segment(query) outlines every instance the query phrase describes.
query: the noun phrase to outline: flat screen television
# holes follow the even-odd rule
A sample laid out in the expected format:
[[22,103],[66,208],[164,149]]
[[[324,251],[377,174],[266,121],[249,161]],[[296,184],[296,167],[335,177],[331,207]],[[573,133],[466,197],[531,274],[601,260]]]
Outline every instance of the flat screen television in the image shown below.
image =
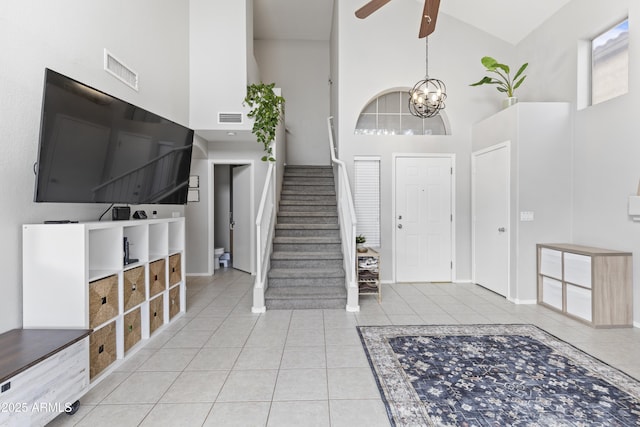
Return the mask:
[[46,68],[42,110],[35,193],[35,202],[154,204],[186,204],[194,131],[190,129]]

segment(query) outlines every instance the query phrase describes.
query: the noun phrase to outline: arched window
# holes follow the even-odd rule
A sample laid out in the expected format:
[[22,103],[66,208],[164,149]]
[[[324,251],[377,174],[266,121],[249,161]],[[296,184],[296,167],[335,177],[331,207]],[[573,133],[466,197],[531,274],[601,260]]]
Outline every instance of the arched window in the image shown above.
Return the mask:
[[449,128],[445,113],[442,111],[433,117],[424,119],[414,116],[409,112],[408,103],[409,96],[408,89],[398,89],[381,94],[374,99],[361,111],[354,134],[365,135],[449,135]]

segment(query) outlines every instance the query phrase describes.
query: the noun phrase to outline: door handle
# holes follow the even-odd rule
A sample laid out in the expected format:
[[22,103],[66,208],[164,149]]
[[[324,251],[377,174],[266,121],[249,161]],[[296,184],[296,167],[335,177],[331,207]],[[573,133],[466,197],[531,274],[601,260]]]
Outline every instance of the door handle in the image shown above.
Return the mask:
[[505,232],[507,230],[503,227],[499,227],[501,228],[498,228],[498,231],[501,233]]
[[402,224],[398,224],[397,228],[400,229],[404,228],[403,227]]

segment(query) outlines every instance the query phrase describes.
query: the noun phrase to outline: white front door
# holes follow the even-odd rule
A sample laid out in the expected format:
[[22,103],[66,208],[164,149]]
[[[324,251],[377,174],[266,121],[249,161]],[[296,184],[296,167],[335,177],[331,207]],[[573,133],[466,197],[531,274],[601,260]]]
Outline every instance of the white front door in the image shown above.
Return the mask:
[[473,277],[474,282],[503,296],[508,297],[509,273],[509,190],[510,170],[509,166],[510,152],[509,143],[504,143],[473,153],[472,158],[472,206],[473,228]]
[[250,200],[251,194],[251,176],[250,165],[242,165],[240,166],[232,166],[232,266],[236,269],[251,273],[251,236],[252,216]]
[[451,157],[397,157],[395,167],[396,182],[395,187],[395,239],[396,249],[395,254],[396,282],[425,282],[429,281],[446,282],[452,279],[452,196],[453,162]]

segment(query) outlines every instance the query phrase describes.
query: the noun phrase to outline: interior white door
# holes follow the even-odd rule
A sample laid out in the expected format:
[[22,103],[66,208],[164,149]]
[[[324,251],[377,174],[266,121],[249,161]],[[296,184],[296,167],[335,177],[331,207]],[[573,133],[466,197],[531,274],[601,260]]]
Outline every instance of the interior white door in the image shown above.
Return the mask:
[[472,180],[473,250],[473,272],[474,282],[503,296],[508,296],[509,276],[509,182],[510,178],[509,157],[509,143],[504,143],[478,152],[474,152],[472,158],[472,167],[473,173]]
[[250,165],[232,166],[232,211],[233,215],[232,250],[232,266],[236,269],[251,273],[251,222],[252,214],[250,211],[250,193],[251,180]]
[[395,237],[396,247],[395,258],[397,282],[418,282],[435,281],[442,282],[451,281],[452,275],[452,159],[448,157],[397,157],[395,168],[396,172],[395,205]]

